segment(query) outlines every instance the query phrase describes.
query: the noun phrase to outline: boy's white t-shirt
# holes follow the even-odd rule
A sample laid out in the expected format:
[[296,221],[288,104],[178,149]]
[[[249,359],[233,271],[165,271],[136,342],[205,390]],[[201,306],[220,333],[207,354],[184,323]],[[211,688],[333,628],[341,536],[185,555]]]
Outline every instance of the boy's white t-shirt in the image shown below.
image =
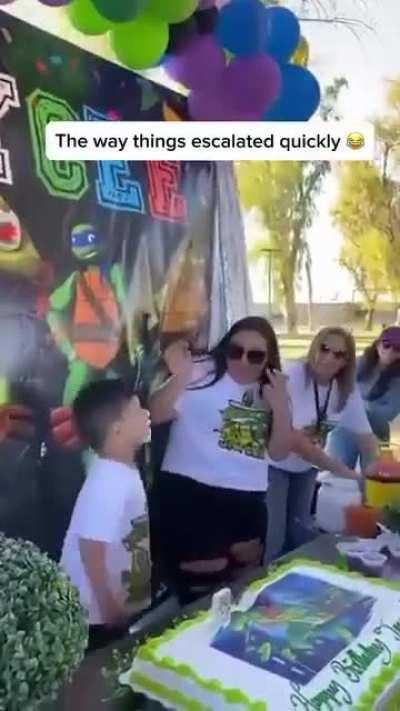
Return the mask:
[[89,611],[89,623],[95,625],[106,623],[99,608],[93,588],[85,572],[81,559],[79,545],[80,538],[104,542],[106,546],[106,563],[110,587],[117,601],[123,603],[130,602],[133,612],[145,609],[151,603],[151,573],[149,527],[146,496],[138,470],[118,462],[97,457],[92,460],[84,483],[76,501],[71,520],[65,539],[60,563],[74,584],[79,590],[81,603]]
[[196,364],[192,383],[184,392],[175,405],[177,417],[172,424],[169,439],[163,461],[163,470],[189,477],[201,483],[211,486],[247,491],[265,491],[267,487],[267,471],[265,433],[269,418],[259,394],[259,382],[241,386],[226,373],[219,381],[208,387],[197,389],[190,388],[211,382],[213,378],[213,366],[211,360]]
[[[301,361],[284,364],[284,371],[288,378],[288,392],[290,400],[293,427],[299,430],[317,424],[317,411],[315,399],[314,387],[312,379],[306,380],[305,362]],[[342,427],[351,431],[356,434],[366,434],[372,432],[365,410],[365,407],[358,388],[356,384],[348,398],[345,407],[337,413],[338,393],[338,386],[334,380],[328,403],[326,421],[329,427],[333,429],[338,423]],[[310,469],[310,463],[293,453],[283,460],[269,462],[274,466],[290,472],[301,472]],[[318,386],[318,391],[320,407],[323,408],[328,394],[329,386]]]

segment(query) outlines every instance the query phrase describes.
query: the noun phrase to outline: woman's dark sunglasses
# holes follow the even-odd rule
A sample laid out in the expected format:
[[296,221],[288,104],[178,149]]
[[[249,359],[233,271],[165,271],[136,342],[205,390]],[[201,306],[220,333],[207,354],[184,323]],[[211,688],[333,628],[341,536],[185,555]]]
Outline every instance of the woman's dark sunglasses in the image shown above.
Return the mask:
[[384,349],[388,350],[390,349],[397,353],[400,353],[400,345],[395,345],[387,341],[383,341],[381,342]]
[[347,352],[343,350],[334,350],[325,344],[321,344],[320,348],[320,352],[324,354],[332,354],[335,359],[338,360],[343,360],[347,358]]
[[244,354],[245,355],[250,365],[260,365],[265,359],[267,355],[266,351],[254,349],[249,349],[247,352],[242,346],[231,343],[227,347],[226,354],[228,359],[233,360],[241,360]]

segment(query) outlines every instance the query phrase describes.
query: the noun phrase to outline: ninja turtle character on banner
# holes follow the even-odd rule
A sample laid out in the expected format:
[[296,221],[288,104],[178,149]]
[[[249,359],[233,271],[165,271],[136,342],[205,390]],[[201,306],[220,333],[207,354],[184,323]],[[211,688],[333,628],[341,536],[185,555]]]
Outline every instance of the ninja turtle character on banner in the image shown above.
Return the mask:
[[71,404],[82,387],[88,382],[99,376],[107,376],[112,377],[117,374],[113,369],[113,364],[121,349],[123,325],[122,312],[125,295],[122,267],[119,263],[106,264],[104,258],[104,244],[94,225],[88,224],[79,224],[71,230],[71,247],[73,255],[80,263],[80,268],[72,273],[50,296],[50,309],[47,317],[48,323],[58,347],[68,360],[68,372],[63,395],[63,403],[66,407]]
[[[43,260],[36,249],[28,232],[22,224],[18,216],[1,194],[0,196],[0,271],[4,280],[7,274],[12,278],[12,296],[15,301],[16,293],[28,288],[35,291],[35,298],[30,310],[39,318],[43,316],[47,306],[47,289],[50,285],[53,278],[52,266]],[[5,293],[5,297],[10,296]]]
[[241,402],[229,401],[228,405],[221,413],[223,420],[218,443],[221,448],[227,449],[246,454],[248,456],[260,459],[265,458],[265,446],[271,431],[271,416],[265,410],[257,409],[252,406],[253,398],[253,393],[250,391],[244,394]]
[[[41,442],[35,442],[35,436],[45,439],[45,426],[42,406],[36,411],[45,389],[42,373],[45,368],[48,374],[52,361],[51,339],[43,319],[48,303],[48,289],[53,279],[53,269],[41,256],[35,247],[28,231],[13,208],[4,197],[0,194],[0,286],[2,333],[2,348],[0,352],[0,404],[3,426],[0,442],[10,439],[17,440],[28,445],[20,451],[20,456],[31,456],[31,448],[40,451]],[[54,378],[46,386],[45,399],[50,401],[54,395]]]
[[36,276],[41,259],[29,237],[22,227],[18,217],[4,198],[0,195],[0,269],[5,272],[28,278]]

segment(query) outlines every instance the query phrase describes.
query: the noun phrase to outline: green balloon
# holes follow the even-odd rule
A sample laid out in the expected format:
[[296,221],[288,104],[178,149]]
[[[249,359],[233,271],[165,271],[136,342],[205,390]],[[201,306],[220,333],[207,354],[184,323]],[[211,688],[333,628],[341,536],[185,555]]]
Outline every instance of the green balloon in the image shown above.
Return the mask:
[[165,52],[169,41],[169,28],[167,23],[143,13],[135,20],[123,24],[117,27],[111,32],[111,43],[117,57],[121,62],[130,68],[136,70],[140,70],[150,68],[157,65],[162,56]]
[[111,22],[98,13],[91,0],[73,0],[67,7],[67,13],[74,28],[87,35],[101,35],[110,30],[113,25]]
[[170,24],[180,23],[191,17],[198,5],[198,0],[149,0],[148,12],[158,18]]
[[94,6],[100,15],[109,20],[116,23],[129,21],[135,18],[140,13],[144,11],[149,4],[149,0],[91,0]]

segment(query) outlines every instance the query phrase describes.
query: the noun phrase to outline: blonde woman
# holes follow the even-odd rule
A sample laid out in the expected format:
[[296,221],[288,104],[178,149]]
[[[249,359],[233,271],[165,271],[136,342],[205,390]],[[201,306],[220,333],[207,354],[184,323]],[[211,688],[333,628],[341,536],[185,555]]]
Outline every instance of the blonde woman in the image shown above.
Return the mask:
[[311,506],[318,469],[328,470],[339,476],[357,476],[345,464],[327,455],[324,451],[327,435],[337,425],[346,430],[357,440],[364,462],[369,463],[377,457],[377,443],[370,426],[362,399],[355,382],[356,364],[354,338],[343,328],[324,328],[313,339],[306,359],[287,364],[284,370],[288,378],[288,391],[291,404],[294,433],[293,453],[280,462],[270,462],[267,495],[268,519],[267,556],[270,560],[284,551],[291,550],[304,542],[310,519]]

